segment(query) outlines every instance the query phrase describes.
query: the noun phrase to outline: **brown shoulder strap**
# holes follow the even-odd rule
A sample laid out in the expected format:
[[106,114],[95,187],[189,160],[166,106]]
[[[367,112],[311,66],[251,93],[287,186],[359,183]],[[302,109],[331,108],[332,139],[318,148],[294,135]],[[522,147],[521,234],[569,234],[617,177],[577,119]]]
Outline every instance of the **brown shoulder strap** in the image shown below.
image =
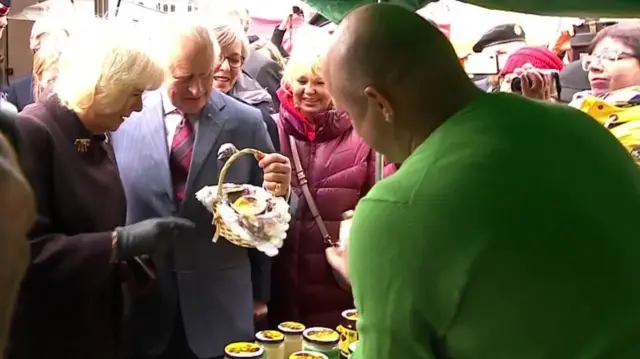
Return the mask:
[[289,136],[289,140],[296,173],[298,180],[307,203],[313,217],[322,235],[325,242],[328,246],[334,246],[332,238],[328,231],[328,230],[321,217],[317,206],[309,188],[307,179],[302,166],[295,139],[291,136]]

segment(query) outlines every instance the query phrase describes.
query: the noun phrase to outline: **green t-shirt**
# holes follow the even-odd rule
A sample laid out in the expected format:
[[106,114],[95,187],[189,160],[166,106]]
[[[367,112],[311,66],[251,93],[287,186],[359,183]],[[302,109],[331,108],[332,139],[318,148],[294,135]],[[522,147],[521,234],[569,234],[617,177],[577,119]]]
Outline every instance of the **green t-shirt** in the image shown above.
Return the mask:
[[441,126],[405,161],[397,173],[377,184],[357,207],[351,231],[349,260],[353,293],[360,316],[358,327],[361,335],[354,359],[636,359],[640,358],[640,245],[636,229],[640,214],[640,172],[629,155],[607,130],[579,111],[560,105],[544,104],[504,93],[481,97]]

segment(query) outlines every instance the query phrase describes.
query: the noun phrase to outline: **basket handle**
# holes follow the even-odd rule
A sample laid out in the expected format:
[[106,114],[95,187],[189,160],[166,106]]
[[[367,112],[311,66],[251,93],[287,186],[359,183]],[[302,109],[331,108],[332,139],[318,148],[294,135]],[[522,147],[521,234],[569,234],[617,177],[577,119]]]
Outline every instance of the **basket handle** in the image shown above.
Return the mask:
[[245,155],[253,155],[257,160],[261,160],[265,155],[264,153],[255,149],[248,148],[237,151],[229,157],[221,169],[218,181],[217,196],[217,200],[220,201],[223,199],[223,195],[225,195],[223,188],[224,181],[227,173],[232,164],[239,158]]

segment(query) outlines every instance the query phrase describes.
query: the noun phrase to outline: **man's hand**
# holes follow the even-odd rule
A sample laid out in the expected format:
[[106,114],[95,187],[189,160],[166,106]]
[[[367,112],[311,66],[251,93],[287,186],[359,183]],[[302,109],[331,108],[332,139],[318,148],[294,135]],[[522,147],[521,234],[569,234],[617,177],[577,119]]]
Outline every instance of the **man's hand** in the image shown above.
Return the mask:
[[275,196],[284,197],[288,196],[291,183],[291,165],[289,160],[287,157],[277,153],[273,153],[271,154],[266,154],[259,162],[259,166],[264,170],[264,180],[263,187]]
[[254,317],[257,318],[261,318],[268,314],[268,306],[264,303],[256,301],[253,302],[253,307]]

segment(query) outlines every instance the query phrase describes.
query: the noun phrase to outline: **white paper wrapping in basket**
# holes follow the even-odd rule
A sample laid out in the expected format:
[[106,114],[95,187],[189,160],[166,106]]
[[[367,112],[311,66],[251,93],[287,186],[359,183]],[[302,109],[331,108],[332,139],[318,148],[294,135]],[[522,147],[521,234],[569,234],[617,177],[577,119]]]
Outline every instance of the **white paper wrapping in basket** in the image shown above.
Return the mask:
[[[224,183],[224,190],[243,188],[243,194],[247,194],[261,202],[268,204],[269,210],[257,215],[244,215],[238,212],[231,201],[224,201],[218,205],[218,215],[230,229],[253,247],[271,257],[276,256],[282,246],[288,230],[291,218],[288,204],[283,198],[275,197],[262,188],[250,185],[241,185]],[[218,186],[207,186],[196,192],[196,197],[211,213],[213,204],[217,197]]]

